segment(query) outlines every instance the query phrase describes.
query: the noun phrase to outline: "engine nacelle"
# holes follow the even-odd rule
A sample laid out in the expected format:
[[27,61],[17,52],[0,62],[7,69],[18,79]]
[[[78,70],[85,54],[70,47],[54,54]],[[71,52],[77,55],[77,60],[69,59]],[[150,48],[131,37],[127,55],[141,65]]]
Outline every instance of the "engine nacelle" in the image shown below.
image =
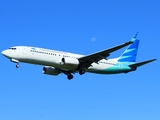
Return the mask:
[[77,66],[79,65],[79,60],[75,58],[62,58],[61,61],[62,65],[66,65]]
[[42,68],[44,69],[42,70],[43,74],[45,74],[57,76],[60,72],[59,70],[54,68],[55,67],[46,66]]

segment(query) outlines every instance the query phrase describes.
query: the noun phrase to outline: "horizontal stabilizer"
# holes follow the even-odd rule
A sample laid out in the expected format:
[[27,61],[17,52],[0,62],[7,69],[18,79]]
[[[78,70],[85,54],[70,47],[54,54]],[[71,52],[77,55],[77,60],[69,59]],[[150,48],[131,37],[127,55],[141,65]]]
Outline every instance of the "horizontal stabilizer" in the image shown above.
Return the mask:
[[136,68],[146,64],[154,61],[158,59],[151,59],[153,60],[149,60],[141,62],[140,62],[133,64],[129,65],[129,67],[134,68]]

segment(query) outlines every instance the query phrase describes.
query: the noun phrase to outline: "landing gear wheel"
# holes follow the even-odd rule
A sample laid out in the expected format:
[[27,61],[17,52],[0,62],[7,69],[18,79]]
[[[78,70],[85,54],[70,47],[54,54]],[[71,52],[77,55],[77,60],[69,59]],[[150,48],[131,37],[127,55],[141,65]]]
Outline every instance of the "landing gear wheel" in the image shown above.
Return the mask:
[[80,70],[79,73],[81,75],[85,74],[85,70]]
[[19,64],[16,64],[16,68],[19,68]]
[[73,79],[73,75],[71,74],[70,73],[67,77],[69,81],[70,80]]

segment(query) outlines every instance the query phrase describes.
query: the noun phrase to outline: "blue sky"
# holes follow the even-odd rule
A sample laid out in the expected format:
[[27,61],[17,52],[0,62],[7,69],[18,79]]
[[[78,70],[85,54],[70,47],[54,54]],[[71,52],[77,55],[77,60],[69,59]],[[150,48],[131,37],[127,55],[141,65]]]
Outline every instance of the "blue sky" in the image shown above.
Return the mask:
[[[140,68],[136,71],[128,74],[110,75],[98,75],[88,73],[82,76],[78,75],[75,75],[73,80],[68,81],[65,75],[60,75],[56,77],[44,75],[42,73],[42,66],[21,63],[19,69],[15,69],[15,64],[11,62],[0,54],[1,75],[0,84],[0,119],[5,120],[91,120],[152,120],[160,120],[160,95],[159,60],[156,61]],[[98,1],[86,0],[69,1],[65,0],[58,1],[48,0],[45,1],[41,0],[13,0],[1,0],[0,9],[0,38],[1,44],[0,51],[16,45],[25,45],[41,47],[77,53],[84,54],[88,54],[120,44],[127,41],[133,36],[135,32],[139,32],[138,38],[141,40],[137,58],[137,61],[141,61],[152,58],[160,59],[159,49],[160,27],[160,0],[154,0],[151,1],[139,0],[130,1],[126,0],[102,0]],[[125,50],[123,49],[112,54],[109,58],[117,57]]]

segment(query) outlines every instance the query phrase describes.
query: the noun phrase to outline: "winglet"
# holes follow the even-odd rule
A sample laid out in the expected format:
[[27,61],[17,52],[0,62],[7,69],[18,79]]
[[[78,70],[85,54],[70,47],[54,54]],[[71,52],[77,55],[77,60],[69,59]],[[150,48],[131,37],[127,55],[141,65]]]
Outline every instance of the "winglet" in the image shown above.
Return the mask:
[[137,31],[130,41],[131,42],[133,43],[133,41],[134,43],[138,35],[138,33]]
[[137,38],[138,34],[138,32],[136,32],[134,36],[133,37],[133,38]]

